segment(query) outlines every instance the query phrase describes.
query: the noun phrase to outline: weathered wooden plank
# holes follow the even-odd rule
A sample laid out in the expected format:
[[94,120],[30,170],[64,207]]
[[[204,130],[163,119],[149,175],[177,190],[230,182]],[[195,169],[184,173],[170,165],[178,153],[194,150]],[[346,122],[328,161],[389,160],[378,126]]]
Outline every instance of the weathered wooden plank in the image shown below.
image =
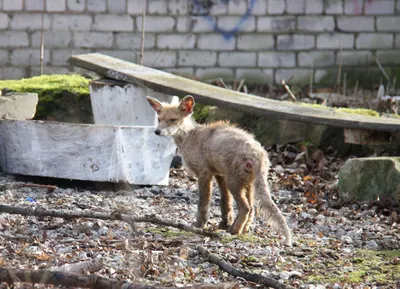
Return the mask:
[[171,138],[155,136],[153,127],[106,126],[98,125],[35,121],[9,120],[0,120],[0,165],[6,173],[80,180],[105,181],[116,182],[120,181],[140,185],[168,185],[169,169],[176,148]]
[[74,55],[68,60],[72,64],[90,70],[95,71],[101,75],[115,79],[149,87],[157,91],[168,94],[182,96],[187,94],[191,94],[200,102],[229,109],[242,111],[253,114],[281,119],[304,122],[310,122],[346,128],[368,129],[372,130],[394,132],[400,131],[400,119],[384,118],[379,118],[346,113],[327,108],[321,108],[268,99],[221,88],[154,69],[132,63],[98,53],[89,53],[91,54]]
[[157,126],[157,116],[155,112],[149,105],[145,97],[147,95],[152,95],[161,101],[168,103],[178,103],[179,99],[175,96],[169,96],[155,91],[149,88],[125,82],[107,79],[92,80],[89,86],[90,92],[91,103],[95,124],[118,125],[143,126]]

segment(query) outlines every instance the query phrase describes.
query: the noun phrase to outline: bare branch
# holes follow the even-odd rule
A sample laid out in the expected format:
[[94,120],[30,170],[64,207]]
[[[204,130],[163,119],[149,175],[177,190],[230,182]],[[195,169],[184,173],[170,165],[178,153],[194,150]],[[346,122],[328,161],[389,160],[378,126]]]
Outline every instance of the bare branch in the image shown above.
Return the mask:
[[282,79],[282,84],[290,96],[293,100],[295,103],[297,100],[295,96],[292,92],[289,87],[286,83],[284,79]]
[[[384,76],[388,82],[391,87],[392,85],[391,81],[389,77],[384,69],[375,55],[373,55],[376,63],[378,67],[381,71]],[[387,90],[389,91],[389,87]]]
[[227,262],[215,254],[210,253],[207,249],[201,246],[198,246],[197,249],[202,256],[206,258],[210,262],[219,266],[220,269],[235,277],[239,277],[249,281],[264,285],[265,286],[280,289],[294,289],[294,287],[285,284],[276,280],[271,277],[269,277],[257,274],[239,270],[235,268]]
[[241,89],[244,84],[245,80],[244,82],[244,78],[243,80],[242,78],[236,90],[237,91],[241,92],[240,91]]
[[57,286],[90,288],[103,289],[169,289],[173,288],[188,289],[238,289],[237,283],[234,284],[224,283],[218,285],[206,284],[201,284],[185,287],[163,287],[153,286],[146,284],[131,283],[113,279],[110,279],[95,275],[85,275],[81,274],[55,271],[45,270],[28,270],[9,268],[0,267],[0,282],[4,282],[11,284],[21,282],[39,284],[52,284]]
[[55,271],[74,273],[79,273],[83,274],[87,272],[93,273],[96,272],[100,271],[103,267],[103,259],[101,258],[96,258],[91,260],[75,263],[68,263],[58,267],[53,267],[52,270]]
[[38,208],[29,208],[16,207],[4,205],[0,205],[0,213],[18,214],[20,215],[44,217],[44,216],[57,217],[65,219],[86,218],[90,218],[106,220],[116,220],[123,221],[129,224],[134,228],[136,222],[145,222],[165,226],[175,227],[176,228],[194,233],[211,237],[221,238],[219,234],[205,230],[193,227],[187,224],[183,224],[181,220],[176,221],[157,218],[155,215],[146,215],[142,217],[135,217],[131,215],[122,214],[117,211],[110,213],[105,213],[95,212],[87,210],[83,211],[57,210]]

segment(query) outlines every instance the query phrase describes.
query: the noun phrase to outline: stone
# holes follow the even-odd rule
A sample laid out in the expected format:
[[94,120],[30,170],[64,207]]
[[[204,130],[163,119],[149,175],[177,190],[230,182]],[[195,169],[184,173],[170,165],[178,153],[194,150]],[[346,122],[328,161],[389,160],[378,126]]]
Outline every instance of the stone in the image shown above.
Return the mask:
[[378,244],[375,242],[377,241],[371,240],[367,242],[366,241],[365,248],[372,250],[378,250],[380,248]]
[[6,119],[23,120],[32,119],[36,112],[36,107],[38,103],[38,95],[35,93],[10,93],[5,95],[0,95],[0,119]]
[[355,158],[347,160],[339,172],[339,188],[341,197],[345,200],[372,201],[379,199],[392,199],[398,202],[400,201],[400,157],[377,157],[375,158]]

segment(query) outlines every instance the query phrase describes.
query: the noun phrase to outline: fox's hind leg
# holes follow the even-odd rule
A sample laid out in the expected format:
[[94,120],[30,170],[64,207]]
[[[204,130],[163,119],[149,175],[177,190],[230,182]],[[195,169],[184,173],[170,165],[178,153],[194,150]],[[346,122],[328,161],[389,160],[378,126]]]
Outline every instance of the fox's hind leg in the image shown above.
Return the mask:
[[204,228],[208,220],[209,216],[209,208],[211,199],[212,187],[212,175],[208,174],[200,174],[198,178],[199,194],[198,212],[196,221],[193,226],[200,228]]
[[221,176],[216,175],[215,178],[218,184],[220,191],[221,198],[220,203],[221,215],[222,219],[220,223],[219,224],[219,228],[222,229],[227,229],[232,225],[233,221],[233,216],[232,197],[227,186],[225,178]]
[[255,213],[254,206],[254,190],[253,183],[246,188],[246,196],[250,207],[250,211],[249,216],[245,225],[243,228],[243,233],[247,233],[253,221]]
[[238,213],[236,218],[233,224],[228,231],[233,234],[241,234],[243,229],[246,224],[250,214],[251,208],[246,195],[246,187],[242,181],[238,180],[228,180],[228,187],[232,194],[236,202],[238,209]]

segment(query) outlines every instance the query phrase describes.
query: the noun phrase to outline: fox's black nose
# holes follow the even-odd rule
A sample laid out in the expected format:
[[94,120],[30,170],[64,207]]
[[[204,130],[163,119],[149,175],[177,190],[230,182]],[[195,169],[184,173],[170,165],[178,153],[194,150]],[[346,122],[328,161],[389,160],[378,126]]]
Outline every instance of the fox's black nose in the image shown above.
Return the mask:
[[158,128],[156,131],[155,129],[155,134],[158,135],[160,135],[161,132]]

